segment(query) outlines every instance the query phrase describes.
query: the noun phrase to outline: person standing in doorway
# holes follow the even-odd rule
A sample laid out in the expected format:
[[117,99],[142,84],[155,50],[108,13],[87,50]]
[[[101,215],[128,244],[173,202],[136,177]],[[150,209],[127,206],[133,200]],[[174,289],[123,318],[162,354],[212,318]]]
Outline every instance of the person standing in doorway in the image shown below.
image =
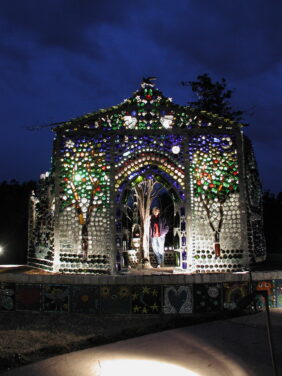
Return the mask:
[[152,215],[150,221],[150,235],[152,247],[157,260],[157,268],[163,267],[164,265],[164,253],[165,237],[169,230],[169,228],[166,219],[160,215],[160,210],[157,206],[152,209]]

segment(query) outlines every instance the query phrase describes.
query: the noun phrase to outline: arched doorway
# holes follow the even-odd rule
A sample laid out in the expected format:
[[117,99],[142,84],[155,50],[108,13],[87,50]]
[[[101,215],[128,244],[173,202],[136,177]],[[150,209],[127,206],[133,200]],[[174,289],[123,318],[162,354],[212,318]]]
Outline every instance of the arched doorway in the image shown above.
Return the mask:
[[[142,219],[142,210],[148,210],[145,216],[151,215],[151,210],[154,206],[158,206],[168,222],[169,228],[165,243],[165,267],[182,267],[181,259],[184,252],[184,259],[186,259],[186,240],[183,248],[180,239],[186,237],[185,202],[183,192],[183,188],[179,182],[159,165],[147,163],[146,166],[135,166],[134,175],[131,180],[129,174],[124,176],[124,179],[119,186],[116,186],[116,235],[117,269],[128,266],[133,267],[139,266],[144,263],[144,259],[149,260],[152,266],[156,266],[156,261],[148,239],[148,251],[146,254],[146,246],[144,242],[146,241],[145,228],[149,228],[145,218]],[[146,209],[141,209],[138,195],[143,194]],[[182,221],[179,221],[182,213]]]

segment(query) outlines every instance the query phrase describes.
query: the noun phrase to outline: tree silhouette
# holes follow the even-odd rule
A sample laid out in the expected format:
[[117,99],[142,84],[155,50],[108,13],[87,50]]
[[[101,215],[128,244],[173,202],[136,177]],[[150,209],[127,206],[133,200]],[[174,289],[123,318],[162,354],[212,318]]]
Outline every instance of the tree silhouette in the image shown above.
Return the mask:
[[133,187],[138,209],[140,221],[140,248],[142,260],[143,264],[150,266],[149,250],[149,246],[150,216],[150,211],[153,200],[157,197],[162,190],[163,189],[163,185],[159,183],[157,179],[147,177],[139,176],[133,183]]
[[197,76],[197,80],[193,81],[182,81],[182,85],[185,86],[191,87],[192,91],[196,94],[198,99],[195,101],[188,102],[189,105],[201,111],[205,111],[214,113],[226,118],[237,121],[240,121],[244,112],[240,110],[233,110],[230,99],[235,91],[226,88],[227,84],[225,79],[223,78],[219,81],[215,81],[213,82],[209,75],[206,73]]

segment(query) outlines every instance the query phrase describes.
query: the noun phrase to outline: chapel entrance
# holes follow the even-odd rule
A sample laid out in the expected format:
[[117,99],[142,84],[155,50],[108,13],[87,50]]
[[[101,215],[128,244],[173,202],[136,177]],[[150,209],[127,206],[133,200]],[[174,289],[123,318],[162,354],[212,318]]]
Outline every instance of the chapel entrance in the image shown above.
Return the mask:
[[[149,261],[149,265],[156,266],[156,261],[149,238],[149,233],[145,231],[149,229],[149,223],[152,207],[158,207],[165,218],[169,226],[169,231],[166,236],[165,243],[165,267],[181,267],[181,263],[182,253],[180,241],[181,234],[186,237],[186,222],[180,224],[180,216],[184,209],[184,203],[177,191],[177,186],[174,182],[155,166],[151,166],[146,172],[136,176],[135,180],[123,182],[117,191],[116,196],[116,238],[117,260],[117,269],[144,267],[144,264]],[[186,252],[186,241],[185,243],[185,254]]]

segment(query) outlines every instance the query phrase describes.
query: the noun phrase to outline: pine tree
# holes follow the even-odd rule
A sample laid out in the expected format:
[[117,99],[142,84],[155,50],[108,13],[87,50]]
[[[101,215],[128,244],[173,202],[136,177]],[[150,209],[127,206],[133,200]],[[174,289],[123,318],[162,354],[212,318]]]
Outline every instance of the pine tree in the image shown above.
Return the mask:
[[191,87],[192,91],[197,95],[198,100],[194,101],[188,102],[189,105],[201,111],[205,111],[214,113],[228,119],[236,121],[240,121],[244,112],[240,110],[233,110],[230,100],[235,90],[226,89],[227,85],[226,81],[223,77],[220,81],[213,82],[209,75],[207,73],[197,76],[197,80],[193,81],[185,81],[181,82],[182,85]]

